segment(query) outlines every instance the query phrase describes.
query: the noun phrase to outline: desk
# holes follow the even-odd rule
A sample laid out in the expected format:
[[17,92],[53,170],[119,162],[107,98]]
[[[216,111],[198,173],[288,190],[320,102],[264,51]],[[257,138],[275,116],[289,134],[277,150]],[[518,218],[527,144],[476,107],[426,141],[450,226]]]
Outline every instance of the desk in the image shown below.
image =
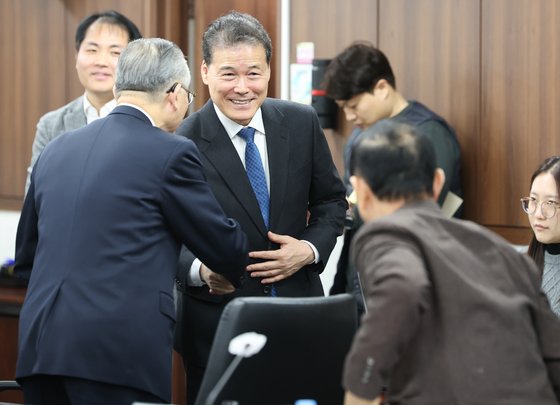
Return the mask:
[[[26,289],[21,287],[4,286],[0,284],[0,380],[13,380],[15,376],[15,371],[17,355],[18,319],[19,313],[25,297]],[[174,404],[180,405],[185,403],[185,374],[180,356],[174,352],[173,357],[172,392],[172,400]],[[23,403],[23,397],[21,392],[13,391],[8,391],[4,392],[0,392],[0,402],[6,402]]]
[[[15,376],[15,369],[17,357],[18,316],[25,296],[26,289],[21,287],[4,286],[0,285],[0,380],[13,380]],[[0,401],[23,403],[23,397],[20,391],[5,391],[0,394]]]

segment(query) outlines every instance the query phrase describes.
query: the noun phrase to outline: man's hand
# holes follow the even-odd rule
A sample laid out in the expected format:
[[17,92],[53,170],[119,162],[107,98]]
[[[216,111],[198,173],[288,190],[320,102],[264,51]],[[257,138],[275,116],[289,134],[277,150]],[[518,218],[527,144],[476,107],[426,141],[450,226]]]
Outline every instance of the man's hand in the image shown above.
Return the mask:
[[201,264],[200,271],[200,276],[203,281],[207,284],[209,288],[209,293],[217,295],[222,295],[231,293],[235,291],[235,287],[223,276],[210,270],[205,264]]
[[345,397],[344,400],[344,405],[380,405],[381,403],[381,395],[376,398],[372,400],[365,399],[360,397],[356,396],[349,391],[346,391]]
[[263,262],[252,264],[247,267],[247,271],[251,272],[251,277],[262,277],[261,283],[266,284],[271,284],[287,278],[294,274],[304,266],[313,262],[315,260],[313,251],[307,243],[286,235],[279,235],[269,231],[268,236],[271,241],[280,245],[280,249],[265,251],[257,251],[249,252],[249,257],[264,260]]

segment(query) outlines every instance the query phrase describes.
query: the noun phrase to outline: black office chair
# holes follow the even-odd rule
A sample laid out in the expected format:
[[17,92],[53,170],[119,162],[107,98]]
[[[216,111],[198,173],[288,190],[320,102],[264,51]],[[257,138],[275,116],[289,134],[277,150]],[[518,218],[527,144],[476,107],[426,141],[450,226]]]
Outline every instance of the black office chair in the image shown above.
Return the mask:
[[[340,405],[343,401],[343,389],[341,385],[341,378],[344,359],[350,347],[357,326],[356,301],[349,293],[326,297],[296,298],[247,297],[232,300],[226,307],[221,317],[213,344],[206,372],[195,405],[220,405],[224,403],[248,405],[278,405],[293,404],[295,400],[303,398],[315,399],[320,405]],[[215,386],[235,357],[227,351],[229,343],[234,337],[246,332],[255,332],[266,336],[268,340],[260,352],[251,357],[242,359],[223,387]]]

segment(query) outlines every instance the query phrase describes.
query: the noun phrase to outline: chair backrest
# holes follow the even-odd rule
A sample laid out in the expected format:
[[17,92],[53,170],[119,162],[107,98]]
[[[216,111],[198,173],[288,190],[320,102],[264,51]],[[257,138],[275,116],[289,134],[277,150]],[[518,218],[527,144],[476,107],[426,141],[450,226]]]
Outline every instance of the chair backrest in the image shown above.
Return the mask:
[[245,332],[254,332],[266,335],[267,341],[263,349],[256,355],[243,359],[218,395],[214,404],[219,405],[236,401],[241,405],[288,405],[301,398],[315,399],[319,405],[338,405],[343,403],[343,391],[341,380],[344,359],[349,349],[357,327],[356,302],[348,293],[326,297],[284,298],[254,297],[237,298],[228,303],[222,314],[212,348],[206,372],[195,405],[205,405],[209,394],[234,358],[227,350],[231,339]]

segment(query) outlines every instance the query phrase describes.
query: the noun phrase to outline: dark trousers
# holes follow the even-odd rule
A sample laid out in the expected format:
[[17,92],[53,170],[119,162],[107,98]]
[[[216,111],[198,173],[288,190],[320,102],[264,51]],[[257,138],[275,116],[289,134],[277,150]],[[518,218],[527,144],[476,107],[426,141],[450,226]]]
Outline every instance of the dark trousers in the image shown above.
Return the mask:
[[129,387],[70,377],[61,376],[39,375],[24,378],[18,381],[23,389],[25,404],[32,405],[131,405],[134,401],[153,403],[166,403],[162,399],[148,392]]
[[186,373],[186,405],[194,405],[197,396],[200,389],[205,370],[204,368],[191,365],[187,365],[184,361],[184,365]]

